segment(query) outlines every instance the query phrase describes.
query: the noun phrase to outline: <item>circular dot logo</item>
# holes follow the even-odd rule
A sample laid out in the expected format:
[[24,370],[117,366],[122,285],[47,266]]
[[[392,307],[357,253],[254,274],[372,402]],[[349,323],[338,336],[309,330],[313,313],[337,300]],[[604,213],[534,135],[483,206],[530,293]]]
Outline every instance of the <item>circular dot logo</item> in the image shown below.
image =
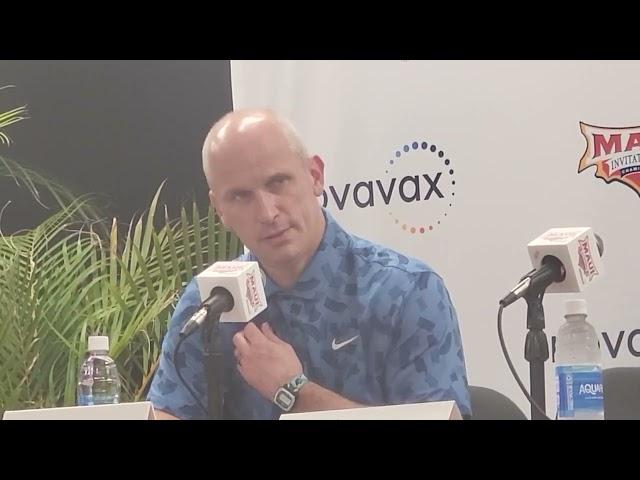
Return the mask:
[[387,162],[386,170],[389,192],[396,188],[397,200],[388,203],[389,210],[388,214],[395,226],[410,235],[427,235],[445,223],[455,201],[456,181],[454,164],[444,149],[425,140],[415,140],[398,147]]

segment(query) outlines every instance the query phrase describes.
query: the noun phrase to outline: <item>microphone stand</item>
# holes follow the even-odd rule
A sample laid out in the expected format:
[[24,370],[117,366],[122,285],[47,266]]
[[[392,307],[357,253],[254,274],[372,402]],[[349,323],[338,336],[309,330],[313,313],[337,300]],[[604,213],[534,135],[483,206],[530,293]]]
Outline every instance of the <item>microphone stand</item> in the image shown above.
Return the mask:
[[[527,328],[528,330],[525,342],[525,358],[530,364],[530,392],[531,396],[541,409],[546,413],[545,394],[545,373],[544,364],[549,358],[549,352],[547,338],[544,331],[545,325],[545,319],[542,301],[547,285],[543,283],[541,286],[531,286],[523,296],[527,303]],[[538,420],[544,419],[541,413],[531,404],[531,420]]]
[[202,333],[205,369],[205,375],[207,379],[208,417],[211,420],[219,420],[223,419],[223,383],[222,379],[223,369],[223,356],[221,347],[220,326],[219,320],[222,312],[217,308],[209,308],[207,311],[207,317],[202,326]]

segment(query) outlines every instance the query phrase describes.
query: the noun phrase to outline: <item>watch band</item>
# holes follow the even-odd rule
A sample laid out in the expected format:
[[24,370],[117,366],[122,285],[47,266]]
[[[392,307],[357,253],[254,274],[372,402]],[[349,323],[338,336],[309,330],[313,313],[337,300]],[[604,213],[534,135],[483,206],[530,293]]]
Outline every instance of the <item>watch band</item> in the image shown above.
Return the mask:
[[308,378],[307,378],[303,372],[295,377],[289,382],[282,387],[286,388],[290,392],[296,396],[299,391],[305,384],[309,382]]

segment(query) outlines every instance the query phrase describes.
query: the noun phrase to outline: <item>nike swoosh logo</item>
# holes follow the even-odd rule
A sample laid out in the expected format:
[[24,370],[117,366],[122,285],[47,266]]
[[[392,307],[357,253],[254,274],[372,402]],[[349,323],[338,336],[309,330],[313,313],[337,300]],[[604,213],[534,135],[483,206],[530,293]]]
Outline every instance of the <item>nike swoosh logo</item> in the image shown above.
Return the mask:
[[332,342],[332,347],[333,351],[338,350],[354,341],[355,340],[359,337],[359,335],[355,335],[355,336],[345,341],[338,343],[336,343],[336,339],[334,338]]

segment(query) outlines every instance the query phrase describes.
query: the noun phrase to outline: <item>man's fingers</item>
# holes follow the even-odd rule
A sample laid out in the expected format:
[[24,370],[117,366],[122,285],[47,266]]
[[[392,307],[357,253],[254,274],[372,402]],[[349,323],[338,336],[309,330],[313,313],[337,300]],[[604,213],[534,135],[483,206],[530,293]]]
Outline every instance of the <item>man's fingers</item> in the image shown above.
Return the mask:
[[260,330],[253,322],[249,322],[243,331],[244,335],[246,339],[250,345],[264,343],[266,339],[264,334]]
[[270,326],[267,322],[266,322],[262,324],[262,332],[266,338],[276,343],[281,344],[287,344],[283,340],[278,337]]
[[250,348],[250,346],[243,332],[244,331],[238,331],[233,337],[233,343],[235,347],[239,354],[247,353]]

